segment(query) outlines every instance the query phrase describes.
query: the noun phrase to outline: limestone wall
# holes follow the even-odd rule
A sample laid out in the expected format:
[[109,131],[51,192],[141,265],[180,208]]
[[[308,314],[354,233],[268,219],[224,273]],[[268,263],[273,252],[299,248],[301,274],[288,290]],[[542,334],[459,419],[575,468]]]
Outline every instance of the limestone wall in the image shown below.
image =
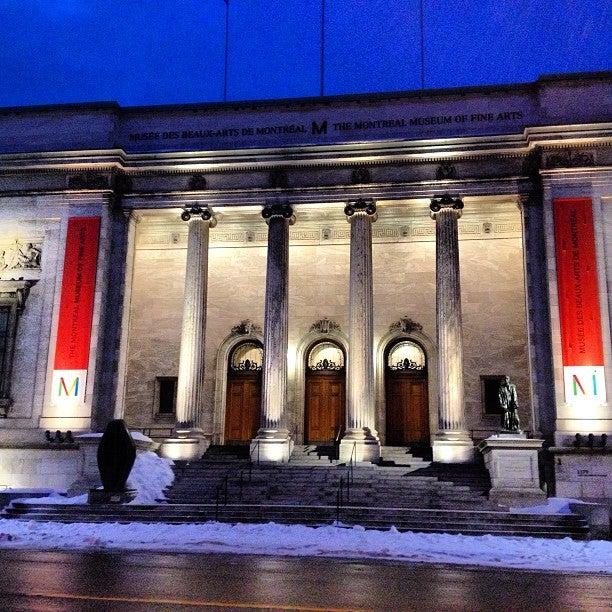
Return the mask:
[[[481,402],[480,375],[508,373],[517,384],[524,427],[530,428],[529,376],[527,352],[521,239],[516,234],[497,238],[461,240],[460,249],[465,345],[465,389],[468,428],[497,428],[497,417],[484,417]],[[178,373],[179,345],[186,250],[183,241],[157,248],[147,236],[152,230],[146,223],[138,225],[130,315],[125,414],[131,425],[141,427],[160,425],[155,415],[155,377],[174,376]],[[303,399],[295,394],[296,350],[314,322],[325,317],[337,322],[343,331],[347,331],[349,246],[347,241],[299,243],[290,247],[289,367],[290,371],[290,425],[293,430],[303,418]],[[206,336],[206,398],[204,430],[213,434],[213,420],[217,352],[234,325],[247,318],[263,327],[263,319],[266,253],[265,240],[253,245],[215,246],[214,240],[210,252],[207,331]],[[381,338],[389,334],[389,326],[406,315],[423,326],[423,333],[435,342],[435,243],[430,235],[418,240],[374,242],[373,251],[374,283],[374,344],[379,347]],[[264,225],[256,228],[259,238],[266,235]],[[435,399],[431,398],[433,424],[435,420]],[[435,358],[428,367],[435,369]]]
[[[497,418],[482,417],[480,374],[508,374],[516,382],[521,402],[521,418],[525,427],[530,428],[529,380],[525,315],[521,237],[515,232],[497,237],[473,236],[462,239],[460,245],[465,341],[465,381],[468,428],[497,428]],[[155,377],[177,375],[186,247],[183,238],[175,238],[159,246],[159,229],[141,222],[137,229],[127,368],[125,415],[131,426],[146,427],[159,424],[155,417]],[[290,250],[290,268],[289,349],[291,430],[303,419],[302,400],[295,395],[296,350],[314,322],[325,317],[337,322],[345,333],[348,326],[348,281],[349,245],[345,239],[330,242],[293,240]],[[240,320],[249,319],[263,327],[263,317],[266,256],[265,240],[252,245],[216,245],[213,238],[210,252],[208,308],[206,348],[206,398],[204,430],[213,434],[213,419],[217,350]],[[435,242],[430,234],[419,239],[375,241],[373,248],[375,329],[375,347],[379,346],[381,338],[389,333],[389,326],[404,315],[423,325],[423,333],[435,342]],[[254,228],[259,238],[265,237],[265,224]],[[221,223],[210,235],[222,228]]]
[[[49,218],[43,202],[36,198],[17,198],[4,208],[0,220],[0,250],[4,253],[3,266],[8,265],[1,273],[3,279],[18,279],[23,277],[35,280],[25,301],[25,305],[18,319],[11,374],[10,396],[14,403],[9,407],[8,418],[0,420],[0,429],[8,429],[36,427],[42,409],[47,369],[48,349],[53,309],[53,297],[56,284],[59,252],[60,224],[58,219]],[[15,244],[22,246],[31,242],[41,250],[40,269],[26,270],[10,269],[11,252]],[[20,209],[21,215],[16,214],[16,209]]]

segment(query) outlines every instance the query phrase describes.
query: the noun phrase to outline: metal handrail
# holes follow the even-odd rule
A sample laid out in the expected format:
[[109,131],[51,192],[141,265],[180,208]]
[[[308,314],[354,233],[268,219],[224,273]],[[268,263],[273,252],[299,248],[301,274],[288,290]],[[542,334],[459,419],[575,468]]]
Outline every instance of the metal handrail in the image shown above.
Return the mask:
[[354,467],[356,463],[356,442],[354,442],[349,460],[347,467],[348,467],[348,475],[350,479],[350,483],[352,484],[354,477]]
[[217,487],[216,491],[215,512],[215,520],[218,520],[220,501],[222,491],[224,501],[223,505],[227,506],[228,500],[228,493],[229,475],[229,471],[224,477],[221,482]]
[[257,464],[259,467],[260,461],[260,440],[255,440],[253,445],[250,450],[249,457],[249,463],[252,464],[253,462],[253,454],[256,448],[257,450]]
[[338,487],[336,493],[336,523],[339,523],[340,519],[340,512],[343,505],[343,499],[344,479],[342,476],[339,481]]
[[337,431],[334,437],[335,460],[339,460],[340,450],[340,443],[342,435],[344,428],[343,426],[340,426]]

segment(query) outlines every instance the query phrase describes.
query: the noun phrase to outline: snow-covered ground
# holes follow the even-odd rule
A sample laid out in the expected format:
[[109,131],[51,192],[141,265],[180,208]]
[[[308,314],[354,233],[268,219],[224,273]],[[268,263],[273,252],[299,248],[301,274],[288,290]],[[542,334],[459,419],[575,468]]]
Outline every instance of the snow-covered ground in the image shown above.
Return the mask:
[[[440,563],[602,573],[612,573],[612,542],[594,541],[553,540],[527,537],[470,536],[443,534],[401,533],[394,529],[387,531],[367,530],[362,527],[281,525],[272,523],[255,525],[247,524],[228,524],[212,522],[188,525],[150,524],[76,524],[46,523],[1,519],[0,524],[0,548],[14,549],[137,550],[198,553],[224,552],[229,553],[386,559],[410,562]],[[138,491],[135,504],[150,504],[163,497],[163,491],[173,480],[172,463],[151,452],[138,454],[128,485]],[[537,514],[568,513],[570,500],[552,498],[541,506],[519,510]],[[57,493],[50,497],[29,499],[33,503],[86,503],[86,495],[70,498]]]
[[3,519],[0,523],[0,548],[22,549],[122,550],[159,551],[197,553],[228,553],[384,559],[423,563],[442,563],[577,572],[612,573],[612,542],[594,541],[553,540],[525,537],[469,536],[442,534],[400,533],[393,529],[389,531],[367,530],[361,527],[311,527],[270,523],[257,525],[241,524],[234,525],[212,522],[195,525],[139,524],[70,524],[29,522]]

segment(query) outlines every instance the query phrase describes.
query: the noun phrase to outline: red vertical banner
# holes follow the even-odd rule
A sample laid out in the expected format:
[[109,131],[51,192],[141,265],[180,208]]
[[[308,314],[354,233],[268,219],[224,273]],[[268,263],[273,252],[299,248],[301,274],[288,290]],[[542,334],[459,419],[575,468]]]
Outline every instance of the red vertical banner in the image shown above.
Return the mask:
[[55,351],[52,396],[52,403],[83,402],[85,393],[85,381],[88,369],[96,280],[101,217],[71,217],[68,221],[56,344]]
[[561,337],[566,396],[566,401],[570,402],[579,399],[592,399],[605,401],[605,382],[603,370],[603,350],[594,225],[591,199],[558,199],[553,202],[554,217],[557,277]]

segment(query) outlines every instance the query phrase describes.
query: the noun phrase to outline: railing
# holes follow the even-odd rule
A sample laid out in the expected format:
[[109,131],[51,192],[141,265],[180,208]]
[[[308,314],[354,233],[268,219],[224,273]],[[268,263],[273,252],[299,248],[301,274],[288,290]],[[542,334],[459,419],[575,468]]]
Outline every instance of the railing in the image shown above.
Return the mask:
[[243,487],[246,480],[245,477],[245,470],[248,474],[248,483],[250,484],[252,481],[252,463],[253,462],[249,461],[248,468],[240,470],[239,475],[239,500],[242,501],[243,497]]
[[[357,455],[357,451],[356,453],[357,445],[354,441],[348,464],[347,465],[348,475],[347,475],[349,484],[352,484],[354,477],[354,468],[356,463]],[[350,488],[349,490],[349,500],[350,498]]]
[[223,497],[223,505],[227,507],[228,499],[229,471],[224,477],[221,482],[217,487],[216,491],[215,512],[215,520],[218,521],[219,512],[219,508],[222,495]]
[[261,441],[259,440],[255,440],[250,450],[249,457],[249,463],[252,464],[253,462],[253,455],[256,449],[257,460],[256,462],[259,467],[260,461],[260,445]]
[[[340,450],[340,443],[344,429],[341,425],[337,431],[334,437],[334,458],[335,460],[339,460]],[[332,460],[331,456],[330,458],[330,462]]]
[[336,494],[336,522],[340,522],[340,516],[342,508],[346,506],[350,502],[351,494],[351,489],[354,479],[354,468],[356,464],[357,456],[357,443],[354,441],[349,460],[346,465],[346,474],[340,478]]

